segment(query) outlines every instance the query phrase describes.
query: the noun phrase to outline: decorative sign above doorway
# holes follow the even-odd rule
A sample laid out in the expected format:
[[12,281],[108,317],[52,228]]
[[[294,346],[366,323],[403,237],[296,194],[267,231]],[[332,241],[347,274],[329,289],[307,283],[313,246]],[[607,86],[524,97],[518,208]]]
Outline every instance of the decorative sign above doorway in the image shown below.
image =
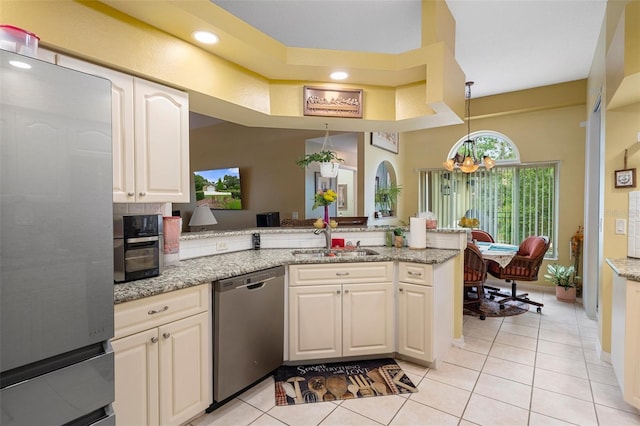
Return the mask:
[[304,102],[303,109],[304,115],[309,116],[341,117],[346,118],[362,118],[363,114],[362,101],[363,89],[338,89],[315,87],[304,86],[303,91],[303,96]]

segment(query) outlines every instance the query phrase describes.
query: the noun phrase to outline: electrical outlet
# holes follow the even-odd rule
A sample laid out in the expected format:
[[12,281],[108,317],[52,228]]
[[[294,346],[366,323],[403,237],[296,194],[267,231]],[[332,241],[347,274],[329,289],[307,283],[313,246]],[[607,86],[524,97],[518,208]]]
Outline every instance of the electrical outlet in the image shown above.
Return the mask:
[[221,241],[217,242],[217,250],[228,250],[228,245],[226,241]]
[[626,220],[624,219],[616,219],[615,222],[615,233],[618,234],[625,234],[626,232]]

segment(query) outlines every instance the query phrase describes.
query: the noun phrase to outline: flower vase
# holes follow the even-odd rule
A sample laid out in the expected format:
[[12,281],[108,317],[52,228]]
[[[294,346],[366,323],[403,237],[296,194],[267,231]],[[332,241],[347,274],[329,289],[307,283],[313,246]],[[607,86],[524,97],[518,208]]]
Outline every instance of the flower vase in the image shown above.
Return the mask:
[[325,221],[328,225],[330,222],[329,211],[329,207],[330,206],[326,205],[324,207],[324,223]]

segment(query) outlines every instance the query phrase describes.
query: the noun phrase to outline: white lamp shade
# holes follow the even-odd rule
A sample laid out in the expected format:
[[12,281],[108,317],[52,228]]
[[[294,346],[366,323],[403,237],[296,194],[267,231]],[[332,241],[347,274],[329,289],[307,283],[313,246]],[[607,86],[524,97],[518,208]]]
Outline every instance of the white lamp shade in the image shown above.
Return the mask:
[[213,214],[211,210],[208,206],[197,206],[189,222],[189,226],[204,226],[213,225],[217,224],[217,221]]

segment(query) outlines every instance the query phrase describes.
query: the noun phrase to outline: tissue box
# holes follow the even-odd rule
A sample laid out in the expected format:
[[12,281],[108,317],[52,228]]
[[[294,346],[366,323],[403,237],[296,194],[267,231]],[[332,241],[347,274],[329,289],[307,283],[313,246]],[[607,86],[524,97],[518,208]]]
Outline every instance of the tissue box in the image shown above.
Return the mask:
[[331,246],[334,247],[338,247],[343,248],[345,243],[344,239],[340,238],[341,239],[334,239],[332,238],[331,242]]

